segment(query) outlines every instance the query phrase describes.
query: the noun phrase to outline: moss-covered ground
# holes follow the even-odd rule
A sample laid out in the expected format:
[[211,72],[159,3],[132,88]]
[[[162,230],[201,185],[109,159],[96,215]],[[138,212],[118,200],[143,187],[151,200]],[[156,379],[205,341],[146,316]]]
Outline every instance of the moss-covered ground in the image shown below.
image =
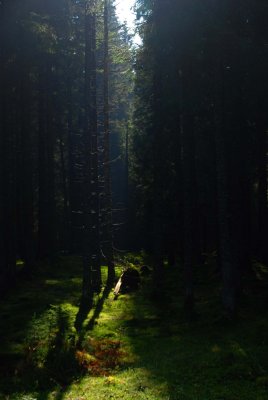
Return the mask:
[[[50,266],[44,264],[39,266],[32,278],[20,281],[0,303],[0,400],[96,400],[100,399],[143,400],[268,400],[268,340],[267,297],[265,290],[267,271],[263,266],[256,265],[256,279],[244,282],[245,292],[236,321],[229,321],[221,317],[218,277],[210,266],[199,267],[197,274],[196,315],[190,319],[183,311],[183,297],[181,272],[179,267],[167,268],[163,291],[157,300],[152,301],[150,277],[144,278],[138,291],[120,296],[115,300],[112,292],[105,288],[94,300],[94,308],[79,308],[82,268],[79,259],[70,257],[61,257]],[[144,262],[138,256],[130,259],[135,265]],[[105,282],[106,268],[103,266],[103,277]],[[120,266],[116,272],[120,275]]]

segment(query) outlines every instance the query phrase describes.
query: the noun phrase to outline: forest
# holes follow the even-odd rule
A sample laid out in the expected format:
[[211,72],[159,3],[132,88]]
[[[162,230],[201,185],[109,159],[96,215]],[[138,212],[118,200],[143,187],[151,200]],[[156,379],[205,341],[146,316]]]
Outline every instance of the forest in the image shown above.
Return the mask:
[[267,400],[268,396],[268,111],[268,3],[264,0],[134,0],[135,32],[119,19],[116,0],[0,0],[0,400],[146,400]]

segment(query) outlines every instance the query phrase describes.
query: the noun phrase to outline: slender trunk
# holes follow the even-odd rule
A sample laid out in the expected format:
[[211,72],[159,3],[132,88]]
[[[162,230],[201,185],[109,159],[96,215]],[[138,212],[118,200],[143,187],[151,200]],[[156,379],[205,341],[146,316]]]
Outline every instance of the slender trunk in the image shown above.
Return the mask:
[[4,169],[4,146],[5,124],[4,120],[5,116],[5,95],[6,91],[5,89],[4,68],[4,54],[3,47],[4,41],[3,18],[3,6],[1,3],[0,8],[0,94],[0,157],[0,290],[2,290],[4,286],[4,278],[6,265],[5,254],[4,236],[5,238],[4,226]]
[[[194,245],[194,194],[194,121],[194,116],[192,110],[192,92],[191,88],[193,84],[192,63],[190,59],[185,65],[181,73],[181,119],[180,123],[181,135],[181,155],[182,167],[183,189],[183,227],[184,233],[183,242],[184,264],[184,281],[185,301],[184,306],[186,312],[190,315],[192,314],[194,306],[194,281],[193,272],[194,254],[195,250]],[[190,56],[186,55],[186,59]]]
[[163,232],[163,211],[162,185],[164,181],[163,178],[163,170],[162,144],[163,126],[161,122],[161,94],[162,78],[161,73],[155,71],[154,86],[154,124],[153,163],[153,238],[153,248],[154,270],[153,279],[154,277],[154,288],[156,295],[161,294],[164,274],[164,255]]
[[267,53],[264,53],[263,44],[261,47],[259,42],[254,42],[256,50],[257,68],[254,72],[254,74],[258,74],[257,89],[256,117],[257,139],[257,208],[258,212],[257,217],[257,255],[260,260],[265,263],[268,263],[268,248],[267,244],[268,226],[268,210],[267,206],[268,186],[268,123],[267,108],[268,104],[267,99],[267,93],[268,87],[266,73],[267,75],[268,59]]
[[104,5],[104,85],[103,89],[104,105],[103,109],[104,123],[104,195],[104,217],[103,224],[104,222],[103,232],[104,230],[103,239],[103,251],[107,261],[108,269],[108,283],[113,284],[115,277],[113,243],[112,209],[111,184],[110,157],[110,132],[109,109],[109,31],[108,0],[104,0]]
[[267,172],[268,168],[267,161],[267,150],[268,134],[267,132],[268,126],[266,118],[261,117],[260,120],[264,120],[263,123],[258,124],[259,131],[258,132],[258,238],[259,248],[258,255],[263,262],[268,262],[267,238],[268,228],[268,221],[267,198],[268,189],[267,184]]
[[26,67],[22,69],[22,76],[20,86],[20,153],[19,151],[20,156],[18,164],[18,174],[19,178],[18,183],[18,217],[19,225],[18,229],[19,237],[19,254],[24,261],[27,269],[31,269],[33,267],[35,256],[34,233],[33,199],[33,170],[32,147],[31,114],[30,110],[31,104],[31,92],[30,81]]
[[226,115],[228,108],[226,104],[226,96],[230,95],[227,91],[228,85],[228,73],[223,62],[222,52],[226,45],[228,38],[223,37],[217,45],[218,47],[216,62],[215,87],[215,137],[217,162],[217,189],[218,211],[219,237],[219,256],[221,265],[222,281],[222,301],[224,309],[229,317],[233,317],[236,310],[236,282],[235,273],[236,275],[234,260],[231,243],[231,231],[230,208],[229,190],[227,169],[226,152],[226,144],[225,139],[228,127],[226,120]]
[[51,101],[50,80],[51,78],[49,62],[44,66],[40,66],[39,81],[39,105],[38,116],[39,120],[38,165],[39,176],[38,209],[38,225],[39,257],[43,257],[52,256],[55,251],[55,231],[56,227],[55,222],[55,211],[54,162],[54,131]]
[[75,253],[76,248],[75,243],[75,220],[74,215],[75,207],[75,200],[76,196],[75,189],[75,171],[74,167],[75,151],[75,136],[73,120],[73,108],[72,87],[71,80],[68,80],[68,122],[67,120],[68,128],[68,189],[68,197],[69,201],[68,208],[68,249],[71,254]]
[[129,208],[130,204],[129,197],[129,125],[130,124],[126,123],[126,127],[125,148],[125,186],[124,190],[125,194],[125,199],[124,203],[125,211],[124,216],[125,214],[125,228],[124,230],[125,236],[124,240],[125,248],[129,248],[129,242],[130,234],[129,236],[130,224],[130,212]]
[[[163,113],[163,103],[162,103],[164,79],[162,61],[162,49],[155,48],[153,79],[153,129],[154,133],[153,144],[153,244],[154,272],[153,276],[154,280],[154,288],[156,296],[162,292],[164,273],[164,221],[163,198],[163,184],[165,181],[165,161],[163,155],[163,150],[164,140],[163,136],[164,132],[165,116]],[[154,22],[156,29],[159,28],[160,21],[165,5],[163,0],[155,3],[153,14]],[[157,36],[161,37],[161,33],[157,30],[156,33]]]
[[63,241],[62,239],[64,251],[68,246],[68,242],[67,237],[68,239],[69,223],[68,201],[67,179],[67,173],[65,157],[65,149],[62,130],[63,130],[63,128],[60,124],[59,129],[59,142],[60,152],[61,178],[62,184],[63,206]]
[[17,111],[15,99],[10,95],[9,84],[14,86],[14,75],[5,71],[4,80],[2,81],[1,94],[2,99],[1,110],[1,140],[1,170],[0,174],[1,184],[0,192],[2,193],[0,198],[1,204],[0,216],[1,220],[1,231],[0,235],[2,255],[2,282],[8,286],[13,284],[16,276],[17,233],[17,218],[16,195],[16,190],[17,178],[16,174],[17,166],[17,145],[16,141],[17,123]]
[[96,88],[96,31],[95,0],[86,1],[85,18],[85,118],[84,141],[84,208],[83,212],[84,216],[84,257],[83,296],[84,300],[90,300],[94,291],[99,291],[101,284],[100,254],[99,235],[99,194],[98,171],[98,148],[97,125]]

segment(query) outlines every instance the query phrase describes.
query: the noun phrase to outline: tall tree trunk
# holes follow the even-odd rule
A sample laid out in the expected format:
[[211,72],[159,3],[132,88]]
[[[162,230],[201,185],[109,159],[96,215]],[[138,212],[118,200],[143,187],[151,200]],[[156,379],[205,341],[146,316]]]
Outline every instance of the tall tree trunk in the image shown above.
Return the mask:
[[[68,135],[68,197],[69,201],[68,208],[68,249],[71,254],[77,253],[76,232],[76,221],[75,217],[76,215],[75,211],[77,210],[76,203],[77,194],[76,190],[75,163],[75,136],[73,116],[74,112],[73,95],[72,84],[71,79],[68,79],[68,103],[67,107],[68,111],[68,119],[67,123]],[[81,217],[82,210],[81,209],[81,203],[79,216]]]
[[4,66],[4,31],[3,26],[4,18],[4,14],[3,3],[0,6],[0,290],[2,290],[4,286],[4,278],[6,265],[4,239],[5,235],[4,228],[4,190],[5,192],[4,183],[4,146],[5,124],[4,118],[5,118],[5,97],[6,89],[5,91]]
[[219,257],[221,266],[222,282],[222,301],[224,309],[229,317],[233,317],[236,310],[236,273],[235,262],[232,249],[231,238],[231,227],[230,198],[226,154],[226,138],[229,126],[226,120],[228,109],[228,88],[229,70],[224,62],[223,52],[228,44],[229,37],[220,33],[220,40],[217,44],[216,59],[215,90],[215,133],[217,173],[217,189],[218,211],[219,237]]
[[38,198],[38,254],[40,258],[54,255],[55,249],[55,233],[56,228],[55,221],[55,193],[54,182],[55,178],[54,161],[54,131],[52,109],[52,91],[50,90],[51,68],[49,61],[45,60],[45,65],[40,66],[39,79],[39,104],[38,115],[39,121],[38,156],[39,187]]
[[59,142],[60,160],[61,180],[62,186],[61,190],[63,198],[63,219],[62,226],[63,224],[61,236],[62,247],[65,251],[68,247],[69,243],[69,217],[68,200],[67,177],[67,171],[65,155],[65,145],[63,135],[63,128],[62,124],[59,124],[58,129],[59,127]]
[[181,112],[180,122],[181,130],[181,147],[183,190],[183,227],[184,233],[183,242],[184,264],[184,272],[185,310],[190,316],[193,311],[194,305],[194,285],[193,268],[195,251],[194,234],[194,197],[196,194],[194,184],[194,169],[195,161],[194,130],[193,97],[192,85],[194,84],[192,66],[193,62],[189,55],[185,55],[185,63],[181,75]]
[[1,215],[0,215],[2,227],[1,226],[2,244],[3,282],[10,284],[14,283],[16,272],[17,238],[17,222],[16,187],[17,181],[16,172],[17,138],[16,134],[17,130],[17,105],[15,99],[11,96],[8,84],[14,85],[14,70],[10,73],[5,70],[2,86],[3,92],[1,92],[2,100],[1,109],[2,113],[1,130],[2,161],[1,186]]
[[124,236],[125,236],[123,241],[125,248],[129,248],[129,242],[130,234],[129,236],[130,228],[130,213],[129,186],[129,124],[130,123],[126,122],[125,133],[125,185],[124,190],[125,196],[124,200],[125,214],[124,212],[125,219],[125,223]]
[[257,139],[257,211],[257,225],[258,229],[257,236],[257,255],[260,260],[265,263],[268,263],[268,248],[267,244],[268,226],[268,210],[267,205],[268,197],[268,156],[267,158],[268,150],[268,124],[267,105],[268,107],[267,94],[268,87],[267,78],[268,56],[265,46],[267,45],[254,42],[257,51],[256,58],[258,63],[254,72],[258,76],[257,87],[256,117]]
[[108,0],[104,0],[104,81],[103,96],[104,104],[103,108],[104,128],[104,155],[103,159],[104,165],[104,197],[103,240],[103,250],[108,266],[108,284],[113,284],[115,277],[114,261],[113,242],[112,208],[111,183],[110,158],[110,132],[109,109],[109,14],[108,16],[109,7]]
[[258,139],[258,178],[257,176],[258,184],[258,255],[261,261],[268,263],[267,237],[268,231],[268,220],[267,197],[268,189],[267,182],[268,178],[267,176],[268,164],[267,166],[268,136],[267,110],[265,110],[259,118],[257,125],[258,133],[257,131]]
[[96,86],[96,19],[95,0],[86,1],[85,16],[85,118],[84,141],[84,208],[83,212],[84,216],[84,255],[83,296],[84,300],[91,300],[94,291],[99,291],[101,284],[100,253],[99,222],[99,193],[98,170],[98,149],[97,126]]
[[[153,149],[153,236],[153,241],[152,246],[153,250],[154,270],[153,278],[154,280],[154,288],[156,296],[162,295],[162,287],[164,275],[164,226],[163,193],[163,187],[165,171],[165,165],[163,154],[163,139],[165,119],[163,112],[163,103],[162,103],[164,79],[161,61],[162,54],[162,50],[156,47],[153,64]],[[158,28],[160,19],[165,6],[162,0],[154,5],[153,15],[154,23],[157,30]],[[160,36],[160,32],[155,33]]]
[[20,153],[19,151],[20,156],[18,164],[18,174],[19,178],[18,183],[18,219],[19,225],[18,229],[19,237],[19,254],[25,262],[25,265],[28,270],[33,267],[35,257],[34,230],[33,200],[34,196],[33,191],[33,161],[32,157],[33,151],[32,137],[31,108],[31,90],[30,81],[26,66],[21,71],[22,74],[20,86]]

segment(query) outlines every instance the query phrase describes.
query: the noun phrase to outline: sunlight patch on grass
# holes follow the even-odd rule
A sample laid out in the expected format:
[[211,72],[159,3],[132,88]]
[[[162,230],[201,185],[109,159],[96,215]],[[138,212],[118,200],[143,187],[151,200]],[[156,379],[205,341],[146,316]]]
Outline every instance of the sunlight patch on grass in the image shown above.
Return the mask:
[[217,353],[221,352],[221,348],[217,345],[213,345],[212,349],[211,349],[213,353]]
[[[167,382],[159,382],[151,376],[147,369],[141,368],[131,368],[124,371],[119,372],[115,375],[104,377],[100,377],[94,378],[90,377],[86,377],[81,381],[73,383],[70,387],[64,394],[63,399],[66,400],[82,399],[87,400],[100,400],[104,399],[131,400],[135,399],[140,400],[168,400],[169,398],[167,394]],[[53,400],[57,398],[56,393],[54,397],[49,398],[49,400]]]
[[20,259],[17,259],[16,261],[16,265],[19,266],[24,266],[25,264],[24,260]]
[[57,285],[61,282],[59,280],[47,279],[49,280],[45,280],[45,284],[48,285]]

